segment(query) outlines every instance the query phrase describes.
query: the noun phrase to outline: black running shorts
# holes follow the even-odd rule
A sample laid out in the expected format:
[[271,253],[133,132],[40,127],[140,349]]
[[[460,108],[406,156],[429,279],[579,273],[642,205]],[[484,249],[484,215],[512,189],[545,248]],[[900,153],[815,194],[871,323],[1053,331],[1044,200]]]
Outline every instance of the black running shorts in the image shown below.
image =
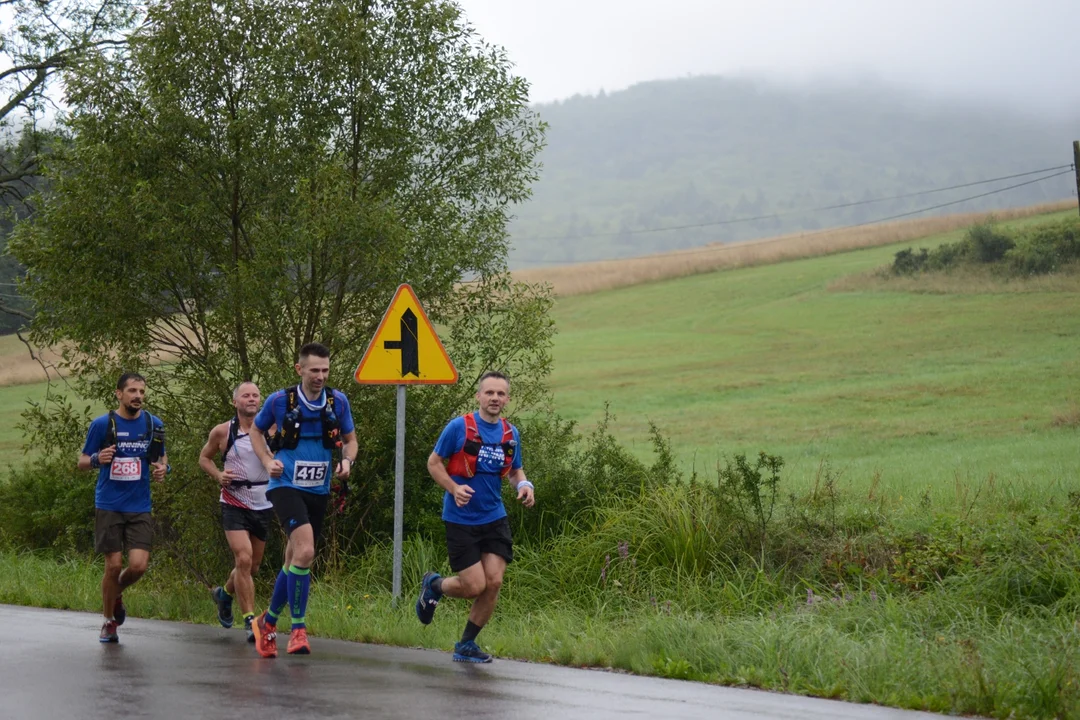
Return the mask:
[[450,567],[456,574],[480,562],[482,553],[492,553],[505,559],[508,564],[513,561],[512,539],[508,517],[504,517],[491,523],[480,525],[466,525],[449,522],[445,522]]
[[295,528],[310,523],[315,541],[319,539],[329,500],[329,494],[316,494],[289,487],[277,487],[267,492],[267,497],[270,501],[282,527],[289,536]]
[[136,549],[150,551],[153,532],[151,514],[147,512],[137,513],[126,513],[100,509],[95,509],[95,550],[100,553],[113,553]]
[[255,510],[236,506],[220,502],[223,528],[226,531],[246,531],[254,538],[265,543],[268,538],[270,525],[274,515],[273,509]]

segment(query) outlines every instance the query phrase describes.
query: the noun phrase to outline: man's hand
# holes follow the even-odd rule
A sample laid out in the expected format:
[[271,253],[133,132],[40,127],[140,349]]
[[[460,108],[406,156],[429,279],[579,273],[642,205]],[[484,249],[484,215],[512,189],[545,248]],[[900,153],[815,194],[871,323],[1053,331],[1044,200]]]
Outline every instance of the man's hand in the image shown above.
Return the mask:
[[222,488],[228,487],[236,477],[234,471],[227,469],[220,471],[217,477],[217,481]]
[[534,490],[530,483],[524,481],[519,484],[517,491],[517,498],[527,509],[533,506],[535,501]]
[[111,464],[116,452],[116,445],[111,445],[97,452],[99,464],[103,466]]
[[283,472],[283,464],[280,460],[274,459],[267,464],[264,464],[264,468],[272,478],[277,478],[281,476]]
[[453,497],[457,507],[464,507],[470,500],[475,491],[468,485],[461,484],[456,486],[453,492]]
[[345,480],[350,476],[352,465],[353,464],[351,460],[347,458],[343,458],[337,465],[335,475],[338,479]]
[[156,482],[163,482],[167,469],[167,463],[163,461],[159,461],[151,463],[151,477]]

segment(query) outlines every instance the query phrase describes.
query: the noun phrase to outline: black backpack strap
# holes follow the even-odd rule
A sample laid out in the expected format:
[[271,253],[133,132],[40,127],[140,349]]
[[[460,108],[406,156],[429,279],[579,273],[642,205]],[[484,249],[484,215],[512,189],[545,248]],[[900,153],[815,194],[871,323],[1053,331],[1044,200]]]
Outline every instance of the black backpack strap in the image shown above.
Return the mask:
[[103,440],[103,443],[100,449],[103,449],[115,445],[117,438],[117,430],[114,410],[110,410],[108,414],[107,427],[106,433]]
[[153,419],[149,412],[145,411],[146,417],[147,430],[148,434],[147,459],[151,463],[160,461],[165,453],[165,433],[164,424],[159,428],[155,428]]
[[226,445],[222,457],[223,464],[227,458],[229,452],[235,444],[237,438],[239,433],[239,420],[238,415],[235,415],[230,422]]
[[326,400],[321,415],[324,448],[332,450],[340,450],[343,446],[340,429],[341,424],[336,409],[335,394],[333,388],[325,388]]

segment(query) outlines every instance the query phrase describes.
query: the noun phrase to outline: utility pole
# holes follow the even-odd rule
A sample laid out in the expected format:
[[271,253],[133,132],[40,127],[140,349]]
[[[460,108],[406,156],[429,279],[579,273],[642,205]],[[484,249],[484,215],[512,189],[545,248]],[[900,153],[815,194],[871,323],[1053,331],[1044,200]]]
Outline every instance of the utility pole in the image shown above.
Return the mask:
[[1074,159],[1074,170],[1076,174],[1076,179],[1078,203],[1078,211],[1080,211],[1080,141],[1074,141],[1073,145]]

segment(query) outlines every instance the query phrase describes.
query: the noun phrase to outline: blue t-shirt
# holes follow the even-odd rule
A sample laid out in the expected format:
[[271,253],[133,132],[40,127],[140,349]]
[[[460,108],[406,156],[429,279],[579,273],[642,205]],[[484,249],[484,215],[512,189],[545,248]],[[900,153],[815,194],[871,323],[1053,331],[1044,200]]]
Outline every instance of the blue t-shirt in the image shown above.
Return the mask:
[[[297,390],[297,406],[300,412],[300,438],[296,449],[280,449],[274,456],[285,466],[280,477],[270,479],[268,491],[280,487],[291,487],[316,494],[328,494],[333,473],[331,450],[323,447],[322,411],[326,401],[325,389],[317,402],[307,401],[301,390]],[[278,390],[269,396],[254,420],[255,427],[265,432],[275,425],[281,429],[288,404],[286,390]],[[335,401],[334,409],[342,435],[352,433],[355,428],[348,399],[339,390],[333,390]]]
[[[451,493],[445,492],[442,517],[444,521],[467,525],[482,525],[501,519],[507,515],[501,493],[502,478],[501,473],[505,458],[502,446],[503,428],[501,419],[494,423],[485,422],[478,413],[473,413],[483,445],[477,457],[476,472],[472,478],[450,475],[456,483],[468,485],[475,491],[470,500],[463,508],[457,506]],[[462,449],[466,438],[465,417],[457,417],[445,427],[433,451],[441,458],[448,459]],[[511,425],[514,440],[517,448],[511,465],[512,469],[520,469],[522,465],[519,431]]]
[[[127,420],[118,414],[114,414],[116,425],[116,451],[112,463],[100,467],[95,493],[95,506],[100,509],[128,513],[151,512],[150,467],[147,456],[152,434],[147,433],[145,410],[141,410],[134,420]],[[90,456],[103,449],[109,425],[109,414],[94,419],[91,423],[82,452]],[[160,429],[164,425],[159,418],[150,415],[154,429]]]

